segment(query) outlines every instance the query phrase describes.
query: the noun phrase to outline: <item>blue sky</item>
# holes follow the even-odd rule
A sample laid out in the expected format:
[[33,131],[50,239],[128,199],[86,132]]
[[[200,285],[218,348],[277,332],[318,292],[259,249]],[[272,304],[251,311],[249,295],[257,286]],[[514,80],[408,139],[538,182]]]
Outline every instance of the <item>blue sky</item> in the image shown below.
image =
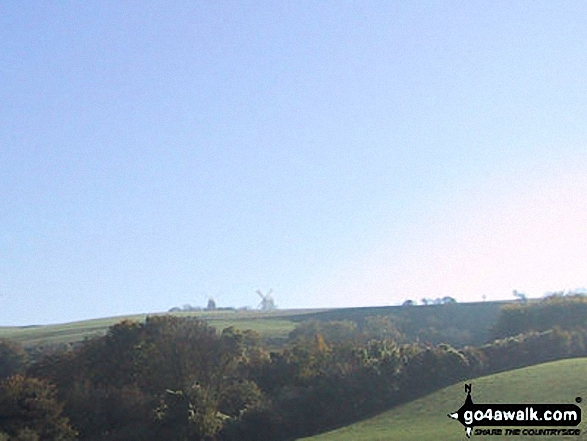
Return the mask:
[[587,286],[587,88],[586,3],[581,1],[273,2],[38,2],[4,1],[0,9],[0,326],[61,322],[113,315],[161,311],[186,303],[203,306],[212,295],[220,306],[257,306],[256,289],[273,289],[278,306],[285,308],[388,305],[425,297],[454,296],[458,301],[510,298],[513,289],[532,295]]

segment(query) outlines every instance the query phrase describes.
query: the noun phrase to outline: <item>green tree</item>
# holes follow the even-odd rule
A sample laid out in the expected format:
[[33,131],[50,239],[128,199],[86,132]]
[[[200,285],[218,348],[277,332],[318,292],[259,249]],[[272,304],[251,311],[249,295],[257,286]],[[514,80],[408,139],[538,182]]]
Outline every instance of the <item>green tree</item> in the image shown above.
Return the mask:
[[62,405],[55,399],[55,388],[47,382],[43,380],[16,375],[4,380],[0,385],[0,426],[5,434],[16,440],[63,441],[76,440],[77,433],[71,426],[68,419],[62,415]]
[[163,394],[159,405],[155,410],[155,416],[156,422],[155,429],[159,439],[171,439],[179,441],[200,440],[215,436],[221,429],[225,418],[218,412],[216,400],[207,388],[197,383],[184,390],[173,391],[169,389]]
[[234,383],[224,388],[220,394],[219,411],[223,414],[232,417],[238,417],[241,413],[260,406],[264,401],[262,392],[254,382],[249,380],[242,380]]
[[22,373],[25,367],[27,359],[26,354],[21,345],[15,342],[9,341],[11,340],[0,339],[0,380],[2,380],[18,373]]

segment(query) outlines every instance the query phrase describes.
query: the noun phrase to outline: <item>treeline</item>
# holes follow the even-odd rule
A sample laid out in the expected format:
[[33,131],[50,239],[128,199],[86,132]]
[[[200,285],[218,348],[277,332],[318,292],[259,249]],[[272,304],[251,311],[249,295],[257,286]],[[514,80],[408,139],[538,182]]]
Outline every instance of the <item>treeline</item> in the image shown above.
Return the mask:
[[494,338],[500,338],[515,335],[528,331],[542,331],[558,327],[569,330],[587,327],[587,296],[579,294],[568,294],[558,293],[547,296],[538,302],[526,302],[507,304],[502,309],[492,330]]
[[434,344],[445,343],[455,347],[462,347],[468,345],[478,346],[493,340],[492,328],[495,324],[500,312],[501,302],[458,303],[454,302],[446,302],[442,304],[432,304],[416,306],[409,304],[397,307],[347,308],[291,317],[303,324],[309,319],[321,322],[353,322],[359,329],[370,326],[368,322],[380,317],[391,320],[401,334],[404,341],[411,342],[419,341]]
[[[49,440],[117,441],[130,440],[205,440],[210,441],[289,440],[314,434],[356,421],[449,384],[480,375],[562,358],[587,356],[587,329],[578,325],[564,329],[557,322],[551,330],[536,330],[529,326],[519,334],[478,346],[467,346],[457,349],[447,344],[436,345],[419,341],[406,341],[393,319],[377,315],[359,324],[347,321],[308,322],[297,327],[285,346],[278,350],[269,350],[256,333],[228,328],[220,332],[196,318],[149,317],[144,323],[123,322],[111,327],[104,337],[86,341],[73,348],[49,354],[34,362],[27,361],[25,352],[14,343],[0,342],[0,440],[34,441]],[[509,307],[503,309],[500,323],[511,313]],[[575,299],[555,300],[568,302],[572,310]],[[542,308],[539,303],[527,308]]]

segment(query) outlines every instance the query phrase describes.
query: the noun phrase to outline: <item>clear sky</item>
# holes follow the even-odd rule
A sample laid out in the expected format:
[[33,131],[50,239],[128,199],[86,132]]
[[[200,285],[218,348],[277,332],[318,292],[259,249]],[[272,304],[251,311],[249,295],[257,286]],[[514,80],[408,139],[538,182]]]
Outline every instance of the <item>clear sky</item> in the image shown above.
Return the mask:
[[0,1],[0,325],[44,324],[123,314],[164,311],[187,303],[202,307],[212,295],[220,306],[257,306],[256,289],[272,290],[281,308],[396,305],[407,299],[452,296],[460,301],[511,298],[514,288],[536,298],[547,292],[587,286],[587,3],[583,1],[315,1],[34,2]]

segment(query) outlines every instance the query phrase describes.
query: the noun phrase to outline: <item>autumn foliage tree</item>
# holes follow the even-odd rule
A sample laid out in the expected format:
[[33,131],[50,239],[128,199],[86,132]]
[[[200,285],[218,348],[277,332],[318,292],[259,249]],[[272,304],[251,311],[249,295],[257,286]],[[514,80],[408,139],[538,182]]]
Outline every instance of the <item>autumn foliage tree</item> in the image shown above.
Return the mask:
[[77,432],[71,427],[68,418],[62,415],[63,406],[57,401],[55,388],[46,381],[34,378],[28,378],[21,375],[17,375],[6,379],[0,384],[0,426],[3,436],[11,440],[68,441],[76,439]]
[[24,370],[27,358],[27,356],[23,348],[18,343],[0,338],[0,380],[7,378],[15,374],[20,373]]

